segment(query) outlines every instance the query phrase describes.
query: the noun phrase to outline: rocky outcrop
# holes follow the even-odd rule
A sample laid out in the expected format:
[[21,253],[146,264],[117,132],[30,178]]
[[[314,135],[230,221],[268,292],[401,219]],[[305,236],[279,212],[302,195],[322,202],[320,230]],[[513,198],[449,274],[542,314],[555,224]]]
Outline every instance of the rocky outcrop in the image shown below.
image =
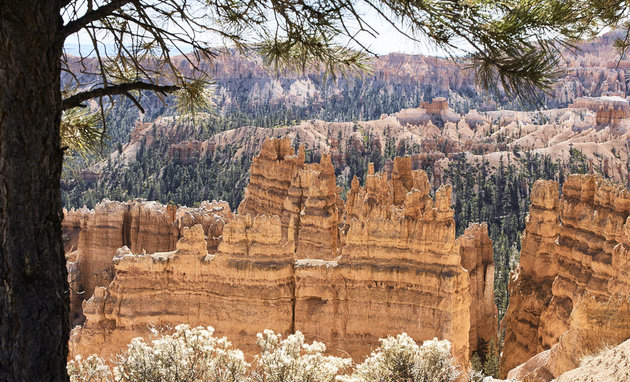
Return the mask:
[[630,340],[628,340],[615,347],[603,349],[597,354],[583,358],[580,366],[559,376],[556,382],[578,382],[601,381],[611,381],[620,382],[630,380],[630,363],[629,359],[630,349]]
[[[429,194],[431,188],[425,171],[412,170],[412,158],[395,158],[390,176],[384,173],[376,174],[372,165],[363,188],[355,178],[345,204],[339,197],[330,156],[324,154],[319,163],[305,164],[303,148],[295,153],[288,139],[266,141],[252,166],[251,181],[238,213],[222,228],[222,240],[214,253],[205,243],[203,227],[183,228],[184,235],[170,251],[143,254],[132,248],[123,247],[113,260],[115,278],[107,288],[97,288],[92,298],[83,304],[87,322],[73,331],[71,344],[73,355],[98,351],[110,355],[122,348],[131,337],[148,334],[146,325],[166,326],[184,322],[194,325],[210,325],[245,351],[251,351],[255,334],[266,328],[285,333],[300,330],[310,339],[325,342],[332,353],[347,354],[359,359],[377,345],[379,337],[406,332],[419,341],[436,337],[450,339],[457,361],[467,366],[469,355],[484,341],[489,342],[496,334],[496,310],[492,293],[493,277],[492,246],[485,225],[472,225],[458,241],[455,235],[450,185],[439,188],[433,199]],[[177,211],[179,224],[199,221],[192,218],[186,221]]]
[[469,345],[471,350],[483,352],[487,344],[494,339],[496,340],[498,317],[497,307],[494,302],[494,275],[493,244],[488,235],[487,223],[471,223],[459,238],[461,265],[468,271],[470,280],[469,290],[471,295]]
[[577,301],[571,315],[570,320],[569,330],[560,337],[559,342],[547,350],[538,354],[523,364],[510,371],[507,377],[526,382],[533,382],[548,381],[578,367],[585,357],[599,353],[603,348],[615,346],[630,338],[630,301],[628,296],[614,295],[607,300],[603,301],[587,293]]
[[310,164],[301,169],[293,179],[283,206],[283,225],[292,224],[297,228],[295,233],[296,251],[296,259],[302,259],[314,258],[326,260],[333,260],[339,253],[339,240],[338,225],[340,221],[340,212],[343,208],[343,203],[338,196],[334,170],[329,155],[323,154],[320,163]]
[[291,141],[287,139],[274,140],[268,139],[263,143],[259,154],[252,163],[250,170],[250,181],[246,189],[244,198],[238,209],[239,214],[249,214],[253,216],[260,214],[283,216],[284,202],[292,182],[297,174],[304,166],[305,155],[303,149],[300,149],[297,155],[291,145]]
[[268,328],[278,332],[287,333],[291,330],[292,314],[293,269],[292,262],[293,246],[282,240],[280,218],[261,216],[253,218],[248,215],[237,217],[228,224],[224,233],[225,237],[216,254],[208,254],[202,225],[182,229],[183,237],[178,241],[176,250],[151,254],[134,254],[124,246],[114,258],[115,278],[108,288],[97,288],[92,298],[84,303],[86,323],[71,332],[71,355],[98,353],[108,358],[123,349],[132,337],[149,335],[148,326],[163,328],[179,323],[194,325],[212,325],[220,335],[227,335],[235,345],[247,352],[253,352],[256,333]]
[[615,126],[620,124],[621,122],[630,118],[630,105],[627,99],[616,96],[609,96],[607,97],[581,97],[575,100],[570,106],[572,108],[587,108],[596,113],[596,125],[611,125]]
[[[540,352],[546,351],[553,356],[544,366],[535,368],[549,371],[553,377],[577,365],[566,359],[570,343],[578,344],[580,348],[593,348],[604,344],[615,345],[630,336],[630,332],[624,329],[628,318],[621,314],[605,315],[605,303],[615,296],[630,296],[630,265],[628,254],[630,246],[630,192],[595,175],[573,175],[564,183],[562,199],[557,200],[557,183],[538,181],[532,195],[532,207],[522,245],[520,265],[510,281],[510,305],[502,325],[506,331],[502,363],[504,373]],[[616,332],[614,340],[603,332]],[[596,329],[597,322],[607,324],[600,330]],[[553,349],[564,349],[565,356],[558,356],[562,351]],[[543,377],[537,380],[548,380]]]
[[539,180],[534,185],[531,195],[531,201],[530,212],[526,219],[526,227],[522,239],[521,255],[519,265],[511,276],[509,286],[510,303],[502,323],[505,333],[503,356],[501,360],[501,366],[505,373],[543,350],[538,334],[541,312],[548,306],[552,296],[551,288],[558,270],[556,251],[559,226],[559,191],[557,182]]
[[200,159],[202,152],[202,142],[198,141],[185,141],[178,143],[169,145],[168,150],[168,158],[179,163],[186,164],[194,162]]
[[296,328],[304,332],[307,337],[320,340],[328,344],[329,348],[342,350],[356,357],[366,354],[371,346],[377,345],[379,337],[404,331],[418,340],[436,337],[449,339],[452,343],[454,354],[462,364],[466,364],[469,355],[468,336],[470,328],[470,308],[469,277],[461,262],[450,202],[450,187],[445,186],[437,191],[435,201],[430,197],[428,179],[424,171],[411,171],[410,158],[396,158],[391,179],[370,169],[366,181],[366,187],[359,187],[356,179],[348,196],[345,220],[340,232],[340,255],[334,262],[321,259],[298,260],[296,268]]
[[183,227],[201,224],[208,239],[208,249],[215,251],[220,241],[224,223],[232,216],[228,204],[224,202],[203,202],[199,208],[178,208],[172,205],[165,206],[155,202],[137,201],[123,203],[104,200],[92,210],[85,209],[65,211],[63,225],[64,234],[67,239],[66,245],[68,261],[72,264],[72,286],[78,302],[72,304],[72,315],[75,324],[82,322],[82,313],[75,309],[80,307],[80,301],[90,298],[95,288],[108,286],[114,275],[112,259],[119,248],[125,246],[135,253],[148,253],[173,250]]

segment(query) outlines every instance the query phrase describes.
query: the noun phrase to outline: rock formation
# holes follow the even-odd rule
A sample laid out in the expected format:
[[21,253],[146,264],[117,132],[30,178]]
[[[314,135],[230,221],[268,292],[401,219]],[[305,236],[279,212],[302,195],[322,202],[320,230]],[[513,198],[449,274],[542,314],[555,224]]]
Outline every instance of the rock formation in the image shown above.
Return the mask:
[[202,142],[198,141],[186,141],[175,144],[169,145],[168,150],[168,157],[173,160],[179,163],[186,164],[194,162],[200,159],[202,151]]
[[208,238],[208,248],[214,251],[220,241],[224,223],[231,217],[229,206],[226,202],[203,202],[199,208],[179,208],[171,205],[165,206],[155,202],[136,201],[123,203],[104,200],[92,210],[85,209],[65,211],[63,225],[64,234],[67,239],[66,248],[72,280],[71,286],[76,296],[78,302],[73,303],[72,315],[75,324],[80,323],[82,317],[81,312],[76,310],[80,305],[81,300],[90,298],[95,288],[107,286],[112,281],[114,273],[112,259],[120,247],[126,246],[135,253],[148,253],[173,250],[178,239],[181,235],[181,228],[201,223]]
[[613,295],[608,300],[603,300],[587,293],[576,302],[570,318],[569,330],[560,337],[559,342],[549,349],[538,354],[523,364],[510,371],[507,377],[526,382],[532,382],[549,381],[579,366],[585,357],[598,353],[606,347],[614,347],[630,338],[630,298],[626,295]]
[[510,304],[501,325],[505,328],[505,340],[501,368],[506,372],[543,350],[541,342],[538,338],[538,329],[540,325],[540,316],[542,312],[549,303],[551,298],[551,288],[557,272],[557,260],[555,252],[559,228],[559,194],[557,182],[540,180],[534,184],[531,196],[530,212],[526,220],[526,228],[522,238],[522,246],[519,266],[511,277],[509,286]]
[[412,171],[409,158],[396,158],[391,181],[382,174],[369,174],[364,189],[353,181],[353,188],[348,196],[347,215],[340,232],[340,257],[333,262],[322,259],[298,260],[296,270],[296,328],[304,332],[307,337],[323,341],[332,349],[340,349],[356,357],[367,353],[370,345],[376,346],[378,338],[404,331],[418,340],[436,337],[450,339],[455,355],[464,365],[469,356],[468,335],[470,328],[470,307],[469,278],[466,270],[462,269],[450,201],[450,187],[444,187],[437,191],[435,201],[429,197],[428,179],[424,171]]
[[630,118],[630,105],[627,99],[616,96],[612,97],[608,96],[606,97],[581,97],[576,99],[570,106],[570,108],[585,108],[595,112],[596,114],[596,125],[619,125],[621,122]]
[[[266,141],[252,165],[250,183],[238,213],[222,227],[222,240],[215,251],[204,243],[204,230],[199,226],[185,229],[175,248],[164,247],[151,254],[141,254],[138,247],[120,249],[113,261],[115,278],[107,288],[97,288],[92,298],[83,304],[87,323],[72,332],[71,349],[74,355],[98,351],[103,355],[110,355],[123,348],[131,337],[147,334],[146,326],[150,324],[162,327],[184,322],[194,325],[210,325],[245,351],[252,351],[255,334],[266,328],[285,333],[300,330],[311,340],[325,341],[331,353],[348,354],[359,360],[378,344],[378,338],[406,332],[419,341],[436,337],[450,339],[455,357],[466,366],[470,353],[483,341],[489,341],[496,336],[496,310],[492,293],[494,273],[492,246],[485,225],[472,225],[458,241],[455,235],[450,185],[439,188],[434,199],[429,194],[431,188],[425,171],[413,170],[411,158],[397,158],[393,161],[391,178],[370,168],[364,188],[355,179],[345,204],[339,197],[330,156],[324,154],[319,163],[305,164],[303,148],[295,153],[288,139]],[[185,221],[178,211],[180,225]]]
[[462,266],[468,271],[470,279],[471,309],[470,307],[471,323],[469,337],[470,350],[483,351],[486,344],[497,337],[497,308],[494,302],[494,277],[493,244],[488,235],[487,223],[477,224],[469,226],[459,238],[461,262]]
[[[601,306],[616,295],[630,296],[630,266],[628,251],[630,247],[630,192],[595,175],[571,175],[564,184],[562,198],[558,201],[558,187],[555,182],[539,181],[534,186],[531,211],[523,238],[520,264],[510,280],[510,304],[502,325],[506,331],[502,362],[502,373],[507,372],[540,352],[547,351],[554,355],[543,367],[554,377],[576,365],[574,360],[570,362],[555,349],[567,349],[567,342],[580,343],[580,348],[598,347],[607,341],[615,345],[630,336],[630,332],[624,329],[626,317],[622,315],[606,323],[607,330],[613,329],[618,337],[603,334],[604,330],[595,330],[595,322],[606,316],[602,312],[611,310]],[[575,339],[575,333],[589,333],[588,339],[581,334],[579,340]],[[549,380],[539,376],[540,380]]]
[[630,363],[629,359],[630,349],[630,339],[617,346],[609,349],[605,348],[598,354],[583,359],[582,364],[577,368],[563,374],[557,378],[557,382],[578,382],[601,381],[626,381],[630,380]]
[[267,328],[287,334],[292,328],[292,296],[293,288],[292,245],[282,240],[279,217],[258,216],[254,219],[246,215],[237,217],[226,226],[224,239],[215,255],[208,255],[202,225],[185,228],[175,251],[136,255],[124,246],[114,258],[115,278],[108,288],[97,288],[92,298],[83,304],[87,323],[73,331],[70,343],[72,355],[98,353],[107,358],[122,350],[132,337],[149,335],[148,326],[167,327],[182,323],[193,325],[212,325],[219,335],[228,335],[231,341],[244,351],[254,352],[256,346],[253,340],[257,333]]

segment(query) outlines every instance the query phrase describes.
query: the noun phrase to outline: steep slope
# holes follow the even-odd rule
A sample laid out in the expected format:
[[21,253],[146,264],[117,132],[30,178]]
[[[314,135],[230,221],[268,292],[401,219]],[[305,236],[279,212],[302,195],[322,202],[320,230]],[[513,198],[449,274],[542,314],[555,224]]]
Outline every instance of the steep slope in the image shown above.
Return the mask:
[[630,380],[630,339],[615,347],[605,349],[598,354],[584,359],[579,367],[560,375],[557,379],[558,382],[576,382],[599,381],[621,382]]

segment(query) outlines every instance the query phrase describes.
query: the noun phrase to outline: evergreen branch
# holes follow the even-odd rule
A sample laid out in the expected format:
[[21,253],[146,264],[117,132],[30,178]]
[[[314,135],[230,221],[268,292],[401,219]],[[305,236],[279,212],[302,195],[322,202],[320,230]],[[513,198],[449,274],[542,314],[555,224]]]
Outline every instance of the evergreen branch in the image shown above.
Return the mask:
[[66,110],[72,108],[82,106],[83,102],[98,97],[117,95],[125,95],[129,92],[135,90],[148,90],[164,94],[174,92],[180,89],[181,87],[177,85],[160,85],[139,81],[119,84],[84,91],[73,95],[63,100],[62,106],[62,110]]
[[93,10],[89,11],[81,17],[75,20],[69,22],[60,29],[59,34],[59,38],[62,42],[69,36],[79,31],[91,23],[105,18],[125,5],[132,2],[132,0],[112,0],[111,2]]

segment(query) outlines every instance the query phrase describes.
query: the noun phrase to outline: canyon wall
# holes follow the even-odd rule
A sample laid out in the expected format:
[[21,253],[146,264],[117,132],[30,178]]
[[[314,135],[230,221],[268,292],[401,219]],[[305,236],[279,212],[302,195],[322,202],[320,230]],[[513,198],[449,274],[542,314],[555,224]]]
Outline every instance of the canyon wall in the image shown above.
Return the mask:
[[224,229],[224,239],[215,255],[208,255],[202,225],[184,229],[175,251],[135,255],[124,246],[114,258],[115,278],[107,288],[98,287],[92,298],[84,303],[85,325],[73,329],[70,342],[71,356],[96,353],[109,358],[124,349],[131,338],[149,335],[148,326],[172,327],[180,323],[215,327],[218,335],[227,335],[236,346],[249,353],[255,350],[255,335],[265,329],[286,333],[292,331],[293,289],[292,243],[282,240],[280,219],[276,217],[244,215],[235,217]]
[[375,173],[372,165],[363,188],[355,178],[345,204],[339,197],[330,155],[323,155],[319,163],[305,164],[303,148],[296,154],[288,139],[266,140],[252,165],[250,182],[238,214],[224,220],[220,244],[214,248],[206,244],[202,227],[182,228],[183,235],[174,247],[165,242],[152,254],[142,253],[138,247],[120,249],[113,261],[114,279],[108,287],[97,288],[90,300],[83,303],[86,323],[72,331],[71,351],[74,355],[98,352],[106,357],[124,348],[131,337],[148,334],[147,324],[163,327],[183,322],[193,325],[210,325],[246,352],[253,352],[255,334],[267,328],[287,334],[300,329],[308,339],[326,342],[330,353],[345,354],[360,359],[378,345],[378,338],[406,332],[419,341],[436,337],[450,339],[457,362],[467,366],[469,356],[483,340],[487,342],[496,336],[496,308],[493,297],[494,266],[492,260],[492,246],[485,224],[471,225],[460,239],[456,239],[450,186],[441,186],[431,198],[429,179],[424,171],[412,169],[411,158],[395,158],[391,174]]
[[472,223],[459,238],[461,262],[462,266],[469,272],[471,303],[470,309],[471,323],[469,337],[470,349],[484,352],[486,346],[492,339],[496,340],[497,330],[497,307],[494,302],[494,274],[495,270],[493,258],[493,244],[488,235],[487,223]]
[[71,310],[72,326],[82,322],[81,301],[89,299],[96,288],[108,286],[114,276],[113,258],[119,248],[125,246],[135,253],[149,253],[174,250],[177,241],[181,236],[181,228],[201,224],[208,239],[208,249],[214,251],[221,240],[221,233],[226,220],[231,217],[229,206],[226,202],[202,202],[199,208],[178,208],[172,205],[165,206],[155,202],[138,201],[126,202],[117,202],[104,200],[92,210],[84,209],[64,211],[63,227],[70,282],[72,288],[71,295]]
[[[544,365],[535,367],[539,374],[534,380],[549,380],[567,370],[572,364],[566,360],[566,356],[558,356],[558,348],[567,349],[568,342],[581,343],[580,349],[593,348],[604,344],[612,336],[602,334],[605,329],[595,330],[592,317],[604,317],[603,311],[614,312],[610,307],[607,311],[604,304],[615,296],[630,296],[630,265],[628,253],[630,246],[630,193],[622,187],[613,184],[595,175],[572,175],[564,182],[562,197],[558,199],[558,184],[551,181],[536,181],[531,199],[532,204],[522,242],[520,264],[510,280],[510,305],[501,326],[506,330],[501,372],[505,373],[544,350],[555,357],[538,356],[538,362],[545,357]],[[630,337],[630,331],[622,328],[627,317],[620,315],[604,326],[614,329],[618,338],[608,345],[615,345]],[[582,334],[580,341],[573,339],[574,333],[591,333],[587,341]]]

